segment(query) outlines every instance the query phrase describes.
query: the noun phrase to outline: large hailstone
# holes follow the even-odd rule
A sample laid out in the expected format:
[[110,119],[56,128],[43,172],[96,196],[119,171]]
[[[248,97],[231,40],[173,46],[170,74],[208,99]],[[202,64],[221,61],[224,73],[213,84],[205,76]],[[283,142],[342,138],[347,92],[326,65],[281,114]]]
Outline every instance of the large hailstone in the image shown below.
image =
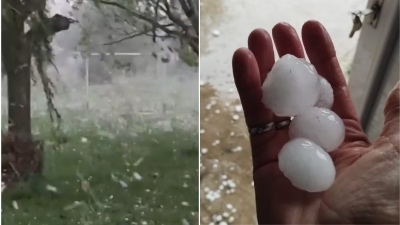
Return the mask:
[[345,134],[345,127],[341,118],[337,114],[332,111],[328,109],[313,107],[294,117],[289,127],[289,134],[290,138],[303,138],[310,139],[318,145],[322,147],[325,151],[330,152],[336,149],[341,145],[344,140]]
[[317,107],[331,109],[331,108],[333,104],[334,98],[332,86],[330,84],[324,77],[320,76],[319,77],[320,87],[319,94],[319,98],[315,106]]
[[310,192],[321,192],[326,190],[333,184],[336,173],[334,165],[332,160],[328,153],[327,153],[319,146],[310,140],[302,138],[297,138],[286,143],[281,150],[278,156],[278,164],[280,169],[283,173],[291,182],[297,188]]
[[296,115],[309,108],[313,107],[316,103],[319,97],[319,76],[315,68],[309,63],[292,55],[288,54],[277,60],[262,86],[263,92],[263,97],[262,101],[266,107],[270,109],[278,116],[286,116],[291,117]]

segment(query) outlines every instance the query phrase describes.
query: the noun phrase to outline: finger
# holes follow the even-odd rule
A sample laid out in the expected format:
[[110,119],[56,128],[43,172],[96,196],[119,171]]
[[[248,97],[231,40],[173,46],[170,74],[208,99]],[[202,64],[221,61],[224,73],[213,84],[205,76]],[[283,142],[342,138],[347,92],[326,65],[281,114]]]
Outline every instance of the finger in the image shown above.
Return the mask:
[[[234,53],[232,61],[233,73],[236,86],[239,94],[243,109],[247,126],[250,127],[264,125],[273,121],[273,115],[272,111],[266,108],[262,102],[262,93],[260,71],[257,64],[257,61],[253,53],[249,49],[241,48]],[[274,139],[276,133],[274,129],[270,131],[256,135],[251,135],[250,140],[252,152],[253,164],[253,168],[257,170],[260,166],[276,159],[280,148],[274,148],[272,140],[283,140],[283,138]]]
[[233,73],[235,82],[241,101],[247,125],[250,127],[262,125],[272,121],[273,117],[272,112],[265,107],[262,102],[262,91],[261,87],[260,74],[256,59],[252,52],[248,49],[244,48],[240,48],[234,53],[232,61]]
[[357,114],[354,106],[350,98],[346,81],[339,64],[334,47],[329,35],[324,27],[318,21],[308,21],[303,26],[302,30],[303,42],[308,56],[311,62],[316,68],[319,74],[325,78],[331,85],[335,94],[334,99],[335,112],[342,118],[357,119]]
[[248,46],[250,50],[256,58],[259,70],[260,76],[260,83],[262,84],[267,76],[268,73],[272,68],[275,62],[274,56],[273,45],[271,37],[268,32],[263,29],[254,29],[250,34],[248,38]]
[[333,44],[329,35],[325,28],[317,21],[308,21],[303,25],[302,34],[304,46],[311,63],[314,65],[318,73],[325,78],[332,86],[334,94],[334,101],[332,109],[338,116],[342,118],[346,126],[346,135],[345,142],[348,142],[360,140],[368,143],[368,139],[363,131],[360,123],[353,103],[351,99],[346,81],[339,64]]
[[[287,54],[290,54],[295,56],[299,58],[305,58],[304,53],[304,51],[300,40],[295,29],[289,24],[285,23],[278,23],[280,24],[275,25],[272,31],[274,41],[279,57],[281,57]],[[288,117],[283,117],[275,116],[274,119],[275,122],[280,122],[285,121],[291,119]]]
[[381,133],[381,136],[389,137],[395,134],[399,134],[399,123],[400,117],[399,119],[400,113],[399,105],[400,99],[400,82],[398,82],[388,96],[386,102],[384,110],[384,116],[385,116],[383,129]]
[[289,54],[293,55],[299,58],[305,58],[304,50],[299,37],[297,34],[296,30],[289,24],[285,23],[280,23],[276,25],[275,25],[272,31],[274,42],[278,52],[279,56],[280,57],[285,56],[283,55]]

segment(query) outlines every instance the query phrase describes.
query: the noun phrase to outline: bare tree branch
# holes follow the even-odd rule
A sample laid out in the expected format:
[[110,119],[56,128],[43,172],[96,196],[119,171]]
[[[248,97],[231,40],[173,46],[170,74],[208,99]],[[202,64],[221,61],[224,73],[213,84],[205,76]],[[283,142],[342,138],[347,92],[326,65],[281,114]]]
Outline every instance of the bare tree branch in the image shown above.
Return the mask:
[[[196,8],[195,10],[196,4],[191,1],[193,0],[179,0],[180,7],[171,7],[171,3],[166,0],[153,0],[143,1],[145,5],[145,12],[138,12],[116,1],[100,0],[99,3],[116,7],[141,20],[151,25],[152,27],[151,31],[153,35],[152,36],[153,41],[161,37],[174,37],[185,41],[198,56],[198,42],[199,38],[198,31],[198,17]],[[150,31],[146,29],[146,31],[123,38],[119,40],[108,43],[107,45],[113,44],[142,35],[147,35]],[[166,16],[167,20],[171,20],[172,24],[164,25],[165,20],[160,20],[159,16],[159,12],[163,12]],[[156,34],[157,29],[162,30],[165,35]],[[181,14],[186,16],[187,20],[180,15]]]
[[182,20],[175,15],[174,15],[169,6],[168,3],[167,3],[165,8],[161,7],[161,9],[165,12],[169,19],[180,27],[185,32],[187,32],[189,28]]
[[[160,4],[160,0],[157,0],[155,8],[155,18],[154,16],[155,21],[158,21],[158,12]],[[157,29],[154,25],[152,30],[153,36],[153,41],[155,44],[156,40],[156,36],[157,38],[156,31]]]
[[197,7],[199,7],[193,2],[197,0],[187,0],[189,7],[194,11],[192,11],[193,13],[189,16],[188,12],[186,12],[187,17],[191,20],[192,26],[195,30],[197,35],[199,35],[199,18],[198,11]]
[[133,11],[121,4],[120,3],[102,0],[102,1],[99,2],[106,5],[111,5],[117,7],[126,11],[136,17],[144,21],[149,23],[159,29],[163,31],[172,35],[180,36],[181,35],[178,31],[167,29],[168,26],[162,25],[151,18],[145,16],[141,14],[137,13]]
[[135,37],[136,37],[147,34],[150,31],[145,30],[147,31],[142,31],[144,32],[137,33],[133,35],[128,36],[118,40],[110,42],[103,44],[104,45],[111,45],[122,42],[126,40],[131,39]]

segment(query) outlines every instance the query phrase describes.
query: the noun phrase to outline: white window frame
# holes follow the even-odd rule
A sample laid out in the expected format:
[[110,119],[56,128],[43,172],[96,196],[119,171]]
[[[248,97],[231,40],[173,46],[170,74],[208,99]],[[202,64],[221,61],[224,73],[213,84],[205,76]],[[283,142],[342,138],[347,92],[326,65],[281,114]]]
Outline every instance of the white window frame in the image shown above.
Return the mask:
[[[349,81],[350,92],[364,130],[367,130],[378,103],[378,97],[385,83],[385,79],[388,75],[388,70],[394,54],[398,54],[395,47],[399,39],[399,1],[385,0],[380,0],[382,7],[375,27],[369,24],[372,15],[365,16],[361,30],[360,36],[351,70]],[[367,6],[368,9],[377,1],[375,0],[369,0]]]

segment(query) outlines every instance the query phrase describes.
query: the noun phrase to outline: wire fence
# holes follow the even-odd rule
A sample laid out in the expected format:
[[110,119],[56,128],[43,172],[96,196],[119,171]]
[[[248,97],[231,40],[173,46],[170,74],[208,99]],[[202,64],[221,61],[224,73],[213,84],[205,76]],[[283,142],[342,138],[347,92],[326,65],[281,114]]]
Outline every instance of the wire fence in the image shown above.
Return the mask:
[[[190,124],[195,122],[195,110],[198,106],[198,93],[193,91],[198,88],[198,76],[195,68],[186,68],[173,56],[169,56],[163,52],[94,52],[87,54],[75,51],[60,51],[56,48],[54,61],[57,71],[52,67],[48,67],[48,75],[55,85],[55,95],[53,101],[56,107],[65,119],[69,121],[86,119],[100,121],[111,121],[136,119],[158,123],[178,121],[185,121],[178,123]],[[47,103],[40,80],[32,86],[31,102],[32,118],[38,118],[47,115]],[[100,66],[104,63],[99,57],[120,61],[133,61],[137,69],[131,68],[127,75],[121,68],[112,68],[111,79],[99,83],[97,79],[104,79],[100,73],[104,68]],[[7,86],[6,78],[4,78],[2,88],[2,115],[7,116]]]

